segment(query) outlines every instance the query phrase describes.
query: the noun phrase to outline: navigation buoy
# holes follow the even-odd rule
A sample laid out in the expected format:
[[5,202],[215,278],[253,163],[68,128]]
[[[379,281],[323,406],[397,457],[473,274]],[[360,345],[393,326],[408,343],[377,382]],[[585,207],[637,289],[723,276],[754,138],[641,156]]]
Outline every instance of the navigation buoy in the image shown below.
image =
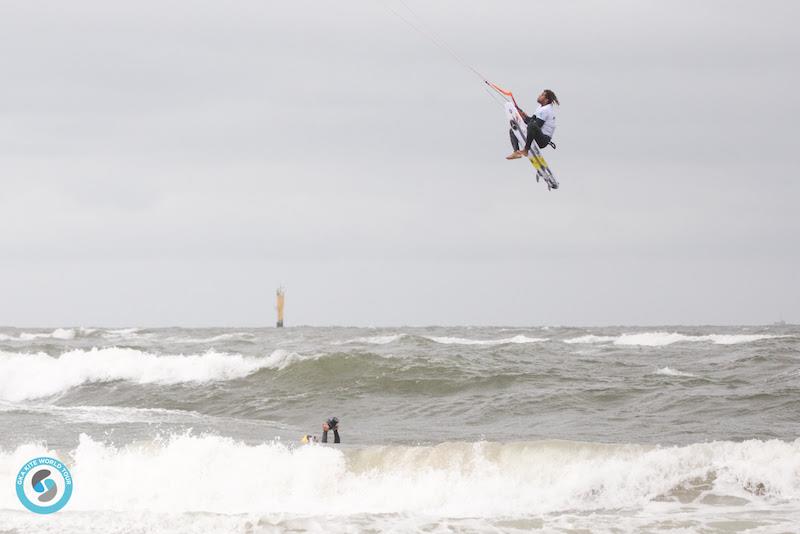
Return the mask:
[[277,289],[276,293],[277,301],[277,320],[276,327],[281,329],[284,325],[284,305],[285,293],[283,287]]

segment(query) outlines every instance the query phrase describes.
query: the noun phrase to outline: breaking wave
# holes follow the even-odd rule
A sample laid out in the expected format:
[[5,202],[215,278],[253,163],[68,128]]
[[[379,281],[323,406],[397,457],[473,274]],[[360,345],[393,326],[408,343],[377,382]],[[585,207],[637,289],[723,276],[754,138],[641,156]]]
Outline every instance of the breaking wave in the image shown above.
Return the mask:
[[680,377],[695,377],[697,376],[690,373],[683,372],[673,369],[669,367],[665,367],[655,371],[654,374],[658,375]]
[[663,346],[679,342],[698,342],[709,341],[715,344],[728,345],[753,342],[768,339],[778,338],[783,336],[760,334],[721,334],[699,335],[686,335],[678,333],[655,332],[651,333],[631,334],[624,334],[613,342],[617,345]]
[[20,412],[49,415],[55,415],[66,421],[72,422],[108,425],[116,425],[122,423],[196,423],[209,417],[193,411],[152,408],[118,407],[114,406],[61,406],[46,404],[19,404],[0,401],[0,412]]
[[614,341],[618,337],[609,336],[585,335],[579,337],[567,339],[563,342],[570,344],[584,344],[601,343]]
[[367,344],[384,345],[392,343],[406,337],[406,334],[401,333],[399,334],[384,335],[378,336],[360,337],[339,342],[334,342],[333,345],[352,344]]
[[113,341],[118,341],[128,339],[134,339],[143,337],[147,338],[153,336],[150,334],[141,334],[141,328],[108,329],[104,329],[81,327],[75,328],[57,328],[49,332],[30,332],[8,333],[0,333],[0,341],[31,341],[44,340],[69,341],[82,338],[93,337],[99,337]]
[[790,336],[762,334],[723,334],[689,335],[672,332],[645,332],[632,334],[623,334],[619,336],[607,336],[587,335],[563,340],[565,343],[574,344],[609,343],[624,346],[665,346],[680,342],[709,342],[720,345],[730,345],[753,342],[770,339],[782,338]]
[[67,351],[56,358],[43,353],[28,354],[0,352],[0,400],[16,401],[51,396],[82,384],[123,380],[141,384],[164,384],[197,383],[240,378],[266,367],[281,368],[292,361],[293,353],[279,350],[264,358],[245,357],[241,355],[210,351],[203,354],[183,355],[158,355],[129,348],[112,347],[99,349]]
[[180,337],[170,338],[169,341],[180,343],[212,343],[222,341],[251,341],[256,337],[254,334],[245,332],[235,332],[233,333],[228,333],[202,338]]
[[510,338],[491,340],[484,340],[455,337],[447,337],[425,336],[426,339],[442,344],[475,345],[492,345],[515,344],[534,343],[546,341],[546,338],[533,338],[522,335],[518,335]]
[[[65,455],[39,444],[25,444],[11,451],[0,451],[0,465],[17,467],[38,454],[65,458],[81,489],[70,502],[70,511],[134,510],[176,513],[198,511],[226,514],[251,513],[313,514],[340,516],[359,514],[411,513],[451,517],[503,517],[570,511],[588,512],[642,507],[652,503],[677,509],[689,502],[700,505],[707,499],[733,498],[741,506],[770,499],[793,500],[800,499],[800,442],[762,441],[696,443],[679,448],[552,441],[509,443],[445,443],[434,446],[377,446],[345,450],[318,445],[292,446],[277,442],[250,445],[220,436],[171,435],[164,439],[118,447],[95,440],[83,434],[76,448]],[[1,492],[0,509],[13,509],[18,505],[12,492]]]
[[89,333],[95,331],[91,329],[80,329],[77,331],[73,329],[58,328],[50,332],[36,332],[32,333],[28,332],[22,332],[17,335],[0,334],[0,341],[31,341],[39,339],[70,340],[75,338],[78,332]]

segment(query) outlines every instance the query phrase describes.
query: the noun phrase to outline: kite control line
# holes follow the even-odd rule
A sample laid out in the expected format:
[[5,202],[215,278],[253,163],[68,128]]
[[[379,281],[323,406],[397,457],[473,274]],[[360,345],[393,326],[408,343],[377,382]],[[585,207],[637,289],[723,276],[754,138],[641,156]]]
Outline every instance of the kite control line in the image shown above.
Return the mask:
[[[427,27],[421,17],[402,0],[397,0],[411,16],[405,16],[397,10],[389,3],[385,4],[389,11],[434,45],[442,50],[464,68],[476,76],[483,82],[482,86],[493,99],[500,102],[512,127],[511,132],[522,145],[526,143],[524,131],[526,123],[521,114],[522,110],[518,105],[512,92],[488,80],[481,72],[465,61],[442,39],[431,29]],[[549,166],[536,146],[532,145],[526,156],[535,169],[537,182],[543,180],[549,190],[558,189],[559,185]],[[554,149],[555,144],[549,143]]]
[[[398,18],[434,45],[450,56],[462,67],[479,78],[483,83],[503,95],[510,95],[511,93],[503,90],[494,84],[488,81],[484,75],[474,67],[461,58],[438,34],[426,25],[420,16],[403,0],[397,0],[411,16],[411,18],[407,17],[392,7],[390,3],[385,4],[388,10]],[[507,97],[499,101],[496,94],[490,91],[484,86],[488,94],[496,101],[502,104],[507,101]],[[412,18],[416,19],[416,23],[410,19]]]

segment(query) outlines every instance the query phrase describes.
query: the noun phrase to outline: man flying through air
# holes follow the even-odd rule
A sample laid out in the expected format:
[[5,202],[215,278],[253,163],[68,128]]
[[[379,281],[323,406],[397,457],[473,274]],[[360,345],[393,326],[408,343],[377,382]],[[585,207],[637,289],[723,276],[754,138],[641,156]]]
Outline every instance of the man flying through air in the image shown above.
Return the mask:
[[527,125],[527,131],[525,136],[526,142],[524,148],[520,151],[519,142],[514,131],[517,125],[512,122],[512,128],[509,132],[511,141],[514,151],[505,158],[511,160],[527,156],[533,142],[536,142],[539,148],[543,148],[550,144],[555,147],[551,142],[555,129],[555,114],[553,104],[560,105],[555,93],[551,89],[546,89],[536,98],[539,105],[533,116],[528,116],[519,106],[515,106]]

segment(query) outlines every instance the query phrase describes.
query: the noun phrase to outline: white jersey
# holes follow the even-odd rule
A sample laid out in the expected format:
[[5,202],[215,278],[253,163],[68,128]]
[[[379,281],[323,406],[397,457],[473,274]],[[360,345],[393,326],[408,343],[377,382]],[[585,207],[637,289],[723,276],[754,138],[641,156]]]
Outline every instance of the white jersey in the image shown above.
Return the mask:
[[544,121],[543,125],[541,127],[542,133],[552,138],[555,130],[555,113],[552,104],[547,104],[538,108],[535,113],[534,116]]

